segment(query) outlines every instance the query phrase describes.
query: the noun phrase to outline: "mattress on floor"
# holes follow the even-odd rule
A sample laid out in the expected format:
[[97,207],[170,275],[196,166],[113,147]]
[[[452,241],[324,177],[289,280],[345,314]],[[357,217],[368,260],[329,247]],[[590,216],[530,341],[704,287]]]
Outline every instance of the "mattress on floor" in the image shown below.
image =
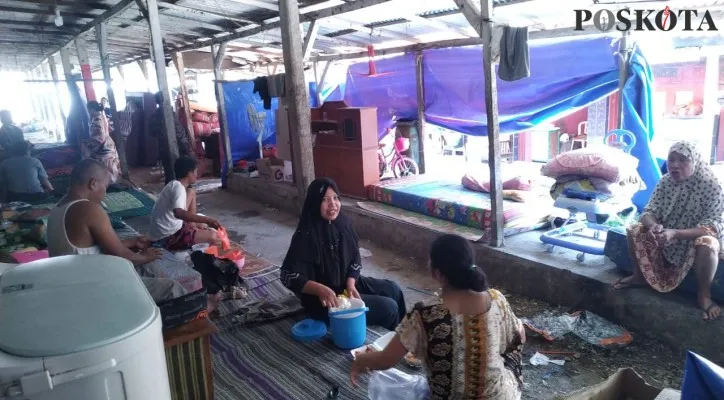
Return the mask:
[[[467,190],[457,181],[428,179],[423,176],[418,176],[384,181],[377,184],[368,186],[368,199],[467,226],[486,230],[490,229],[492,219],[491,202],[489,194]],[[548,193],[541,192],[539,196],[534,197],[535,201],[522,203],[504,200],[504,227],[506,236],[541,228],[547,224],[553,207],[553,202]]]

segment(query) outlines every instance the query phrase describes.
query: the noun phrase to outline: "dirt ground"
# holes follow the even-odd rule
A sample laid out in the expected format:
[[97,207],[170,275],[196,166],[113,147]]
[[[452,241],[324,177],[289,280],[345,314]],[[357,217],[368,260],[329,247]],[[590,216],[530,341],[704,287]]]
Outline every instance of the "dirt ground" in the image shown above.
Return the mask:
[[[634,332],[634,342],[623,348],[611,350],[599,348],[588,344],[570,334],[563,339],[555,342],[547,342],[541,338],[529,337],[525,348],[524,387],[524,399],[550,399],[600,382],[620,368],[632,367],[650,383],[658,387],[668,387],[679,388],[683,372],[684,356],[657,342],[643,338]],[[198,196],[199,212],[216,218],[226,226],[232,240],[240,242],[247,251],[255,253],[276,263],[281,263],[286,253],[288,244],[296,225],[296,219],[293,215],[221,190],[213,190]],[[398,257],[394,252],[379,247],[367,241],[363,241],[360,246],[370,252],[363,251],[364,274],[375,277],[383,277],[397,281],[405,292],[408,307],[428,297],[429,293],[439,290],[425,268],[426,260],[422,254],[419,259]],[[504,293],[519,317],[531,317],[547,310],[563,312],[570,311],[522,296]],[[529,366],[529,359],[536,351],[563,352],[563,355],[549,355],[555,359],[566,358],[566,365]],[[162,185],[151,175],[134,174],[134,183],[156,193]],[[132,224],[144,233],[144,222],[141,218]]]

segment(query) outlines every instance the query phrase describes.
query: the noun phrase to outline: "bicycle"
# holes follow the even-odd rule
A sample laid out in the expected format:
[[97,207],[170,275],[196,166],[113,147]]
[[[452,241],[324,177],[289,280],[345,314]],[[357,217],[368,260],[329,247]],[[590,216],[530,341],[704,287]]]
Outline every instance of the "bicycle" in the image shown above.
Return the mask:
[[385,144],[381,143],[378,144],[379,176],[383,177],[385,173],[388,169],[391,170],[395,178],[417,175],[419,174],[419,168],[416,162],[409,157],[402,155],[403,152],[408,150],[410,146],[409,139],[401,137],[394,140],[392,151],[385,156],[384,151]]

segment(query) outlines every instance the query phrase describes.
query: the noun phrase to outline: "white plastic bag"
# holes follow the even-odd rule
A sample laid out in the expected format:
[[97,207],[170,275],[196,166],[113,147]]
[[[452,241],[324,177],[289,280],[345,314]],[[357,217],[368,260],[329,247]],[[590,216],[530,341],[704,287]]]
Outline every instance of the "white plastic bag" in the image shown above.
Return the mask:
[[418,375],[410,375],[397,369],[392,369],[384,371],[376,371],[372,373],[368,390],[368,396],[370,400],[398,400],[425,399],[429,398],[429,388],[425,377]]

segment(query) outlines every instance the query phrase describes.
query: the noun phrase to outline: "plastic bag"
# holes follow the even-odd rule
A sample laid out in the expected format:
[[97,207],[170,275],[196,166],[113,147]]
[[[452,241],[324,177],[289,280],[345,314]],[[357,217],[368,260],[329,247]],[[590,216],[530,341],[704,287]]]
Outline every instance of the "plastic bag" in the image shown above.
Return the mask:
[[226,231],[224,227],[222,226],[217,229],[217,235],[222,246],[223,251],[224,250],[228,250],[230,246],[230,240]]
[[571,332],[583,340],[593,345],[604,347],[609,347],[624,346],[632,342],[633,338],[631,334],[626,329],[611,322],[589,311],[571,313],[570,314],[556,315],[549,312],[544,313],[529,319],[522,320],[527,328],[541,335],[547,340],[551,341],[556,340]]
[[386,371],[377,371],[373,372],[370,380],[368,391],[368,396],[370,400],[399,400],[422,399],[428,399],[430,395],[427,379],[423,376],[417,375],[410,375],[394,368]]

